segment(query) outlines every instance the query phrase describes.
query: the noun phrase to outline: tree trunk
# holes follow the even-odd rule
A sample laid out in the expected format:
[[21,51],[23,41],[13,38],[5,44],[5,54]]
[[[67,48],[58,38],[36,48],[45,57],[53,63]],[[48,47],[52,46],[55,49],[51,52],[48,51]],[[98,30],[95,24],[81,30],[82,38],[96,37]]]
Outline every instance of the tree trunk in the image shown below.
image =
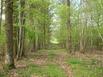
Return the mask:
[[67,20],[67,27],[68,31],[67,42],[66,40],[67,46],[66,47],[68,48],[66,49],[70,51],[70,54],[72,52],[72,48],[71,37],[71,27],[70,14],[70,0],[67,0],[67,4],[69,8],[69,15],[67,16],[69,16]]
[[20,9],[19,14],[19,27],[18,40],[18,46],[17,59],[20,59],[24,54],[24,44],[25,40],[24,42],[25,34],[25,30],[24,26],[25,22],[25,17],[24,19],[25,15],[24,12],[25,4],[25,0],[19,0],[20,5],[19,6]]
[[0,6],[1,4],[0,9],[0,35],[1,33],[1,29],[2,23],[2,19],[3,7],[3,0],[1,0]]
[[5,62],[7,66],[7,67],[11,69],[15,67],[14,63],[13,52],[13,0],[6,0],[5,3],[5,14],[6,20],[5,18],[6,28],[6,33],[7,41],[6,39],[7,43],[7,48],[6,55]]

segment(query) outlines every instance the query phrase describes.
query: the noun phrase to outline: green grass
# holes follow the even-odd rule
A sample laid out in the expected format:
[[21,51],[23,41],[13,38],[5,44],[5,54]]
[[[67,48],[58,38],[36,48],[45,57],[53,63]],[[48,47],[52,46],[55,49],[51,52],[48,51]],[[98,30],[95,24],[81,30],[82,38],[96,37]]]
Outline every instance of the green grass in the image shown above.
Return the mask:
[[0,77],[5,77],[5,74],[4,73],[0,71]]
[[8,70],[0,69],[0,77],[8,77],[7,74],[8,74]]
[[48,53],[48,60],[51,61],[56,58],[57,55],[56,52],[55,52],[51,50],[49,50]]
[[55,65],[52,64],[51,66],[51,64],[46,66],[42,66],[42,67],[37,65],[31,64],[32,65],[28,65],[30,66],[24,69],[20,69],[17,71],[21,77],[31,77],[31,75],[35,75],[43,77],[43,76],[46,77],[66,77],[64,72],[59,66]]
[[103,67],[99,65],[98,66],[98,61],[97,61],[94,59],[89,60],[85,60],[77,58],[69,58],[69,60],[67,61],[69,65],[71,65],[73,72],[74,77],[103,77]]

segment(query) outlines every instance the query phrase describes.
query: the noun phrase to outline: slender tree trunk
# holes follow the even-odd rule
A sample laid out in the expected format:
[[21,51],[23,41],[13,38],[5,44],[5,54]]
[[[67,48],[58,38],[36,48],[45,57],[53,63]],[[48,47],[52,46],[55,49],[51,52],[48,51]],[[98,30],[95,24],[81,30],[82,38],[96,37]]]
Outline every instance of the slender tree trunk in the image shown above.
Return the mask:
[[2,18],[3,6],[3,0],[1,0],[0,6],[1,4],[0,9],[0,33],[1,35],[1,30],[2,22]]
[[84,50],[84,37],[83,39],[84,35],[83,37],[84,32],[84,28],[82,27],[83,28],[79,30],[81,31],[80,34],[80,52],[82,52],[83,54]]
[[25,18],[24,14],[25,2],[25,0],[19,0],[20,5],[19,6],[20,9],[19,14],[19,28],[18,41],[18,46],[17,59],[21,58],[24,54],[24,43],[25,33],[25,29],[24,31],[25,27],[24,29],[25,20],[24,16]]
[[11,69],[15,67],[14,63],[13,52],[13,0],[6,0],[5,3],[5,15],[6,19],[5,20],[6,26],[6,30],[7,44],[7,48],[6,55],[5,62],[9,69],[10,68]]
[[[14,25],[13,30],[14,28],[13,33],[14,33],[13,36],[14,43],[13,47],[14,51],[14,57],[18,56],[17,55],[18,47],[18,35],[19,27],[16,25]],[[18,11],[17,8],[18,10],[18,6],[17,2],[19,1],[14,1],[13,8],[14,8],[13,11],[14,11],[13,16],[13,24],[17,24],[19,19],[18,18],[18,13],[17,15]]]
[[[80,30],[80,51],[81,53],[85,53],[85,52],[87,49],[86,43],[87,39],[86,33],[87,27],[88,23],[87,25],[88,19],[87,20],[88,16],[87,18],[88,14],[86,12],[82,12],[80,18],[81,16],[81,24],[79,32]],[[85,2],[85,0],[81,0],[80,4],[81,4],[82,9],[87,6]]]
[[70,0],[67,0],[67,4],[69,8],[69,15],[67,16],[69,16],[67,20],[67,25],[68,33],[67,42],[66,40],[67,46],[66,45],[67,49],[68,50],[69,50],[71,54],[72,50],[72,45],[71,41],[72,43],[71,38],[71,26],[70,13]]
[[[33,44],[33,51],[37,51],[38,49],[38,35],[35,31],[35,36]],[[34,30],[37,31],[37,28],[36,25]]]

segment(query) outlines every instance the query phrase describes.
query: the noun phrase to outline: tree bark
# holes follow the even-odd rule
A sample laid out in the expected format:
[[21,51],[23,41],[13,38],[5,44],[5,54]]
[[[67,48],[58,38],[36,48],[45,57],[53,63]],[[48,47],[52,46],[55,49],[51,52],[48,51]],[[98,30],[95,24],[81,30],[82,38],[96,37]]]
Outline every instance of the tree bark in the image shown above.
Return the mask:
[[71,25],[70,12],[70,0],[67,0],[67,5],[69,8],[69,15],[67,16],[69,16],[67,20],[67,27],[68,31],[67,42],[66,40],[67,46],[66,47],[68,48],[66,49],[70,51],[71,54],[72,50],[72,46],[71,35]]
[[25,40],[24,42],[25,34],[25,30],[24,26],[25,22],[25,17],[24,19],[25,15],[24,11],[25,5],[25,0],[19,0],[20,5],[19,6],[20,9],[19,14],[19,27],[18,40],[18,46],[17,59],[20,59],[24,54],[24,44]]
[[0,10],[0,35],[1,33],[1,29],[2,23],[2,19],[3,7],[3,0],[1,0],[1,1],[0,5],[1,3]]
[[15,68],[14,62],[13,51],[13,0],[6,0],[5,3],[5,14],[6,20],[5,18],[6,28],[6,35],[7,41],[6,39],[7,43],[7,48],[6,55],[5,62],[8,68],[13,69],[11,68]]

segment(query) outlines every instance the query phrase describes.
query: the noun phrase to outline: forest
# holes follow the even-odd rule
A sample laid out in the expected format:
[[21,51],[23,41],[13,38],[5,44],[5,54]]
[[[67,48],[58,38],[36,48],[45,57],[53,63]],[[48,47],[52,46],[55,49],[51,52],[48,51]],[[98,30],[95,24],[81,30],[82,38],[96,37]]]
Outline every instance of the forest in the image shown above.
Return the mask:
[[103,0],[0,0],[0,77],[103,77]]

